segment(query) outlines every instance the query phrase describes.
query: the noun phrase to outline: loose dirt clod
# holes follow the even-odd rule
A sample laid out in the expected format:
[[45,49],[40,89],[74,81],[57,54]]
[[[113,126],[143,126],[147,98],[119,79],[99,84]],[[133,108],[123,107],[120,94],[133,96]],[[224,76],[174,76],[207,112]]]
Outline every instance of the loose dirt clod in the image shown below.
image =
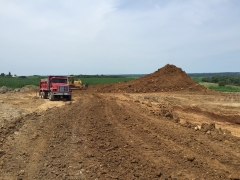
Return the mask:
[[203,123],[201,126],[201,131],[205,132],[214,130],[215,128],[215,124],[214,123],[208,124],[207,123]]

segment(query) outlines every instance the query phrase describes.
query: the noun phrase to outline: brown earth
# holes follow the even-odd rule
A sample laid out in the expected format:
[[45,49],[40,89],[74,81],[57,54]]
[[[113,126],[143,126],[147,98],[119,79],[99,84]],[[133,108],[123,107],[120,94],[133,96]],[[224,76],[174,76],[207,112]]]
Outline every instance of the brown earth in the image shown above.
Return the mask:
[[91,87],[87,90],[73,91],[73,101],[50,101],[46,99],[39,99],[36,91],[14,92],[8,92],[0,95],[0,179],[4,180],[19,179],[122,179],[234,179],[240,179],[240,93],[216,93],[205,90],[194,90],[170,92],[142,93],[106,93],[96,92],[100,87]]
[[[1,100],[0,106],[3,110],[1,115],[0,160],[0,179],[126,179],[240,179],[240,131],[239,127],[240,94],[226,94],[210,95],[182,93],[152,93],[146,94],[96,93],[85,91],[80,92],[74,92],[74,101],[70,102],[42,100],[36,97],[34,92],[0,94]],[[231,117],[236,119],[231,122]]]
[[203,92],[210,93],[211,91],[203,86],[200,85],[192,80],[182,69],[177,67],[173,65],[167,64],[165,66],[153,73],[132,81],[120,83],[118,84],[112,84],[95,86],[94,89],[95,88],[97,92],[125,92],[132,93],[136,92],[140,93],[159,92],[165,92],[186,91],[199,91]]

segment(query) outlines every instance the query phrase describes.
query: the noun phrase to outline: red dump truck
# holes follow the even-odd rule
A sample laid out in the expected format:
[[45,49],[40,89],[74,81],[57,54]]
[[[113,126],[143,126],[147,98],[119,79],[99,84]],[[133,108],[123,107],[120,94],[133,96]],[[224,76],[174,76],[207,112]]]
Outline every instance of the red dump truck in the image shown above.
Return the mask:
[[65,99],[71,102],[72,94],[71,90],[67,81],[67,77],[63,76],[56,76],[50,75],[52,76],[47,76],[47,78],[45,79],[41,79],[39,85],[39,96],[44,99],[49,98],[50,101],[52,101],[56,99]]

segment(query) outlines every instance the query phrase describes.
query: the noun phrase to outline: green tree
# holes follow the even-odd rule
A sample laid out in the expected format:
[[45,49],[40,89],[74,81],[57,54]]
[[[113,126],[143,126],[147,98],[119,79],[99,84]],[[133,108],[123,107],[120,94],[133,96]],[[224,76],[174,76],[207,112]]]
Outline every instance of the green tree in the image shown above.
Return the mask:
[[8,76],[12,76],[10,71],[9,70]]
[[225,81],[221,81],[218,83],[219,87],[225,87],[226,86],[226,82]]
[[1,73],[1,76],[5,76],[5,73]]
[[213,83],[217,83],[218,81],[218,77],[212,77],[212,81]]

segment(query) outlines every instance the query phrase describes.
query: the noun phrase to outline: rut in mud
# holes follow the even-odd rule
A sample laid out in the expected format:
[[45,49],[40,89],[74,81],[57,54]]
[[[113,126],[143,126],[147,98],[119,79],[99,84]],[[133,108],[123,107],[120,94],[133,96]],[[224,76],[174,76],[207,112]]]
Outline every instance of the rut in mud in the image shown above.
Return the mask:
[[56,107],[45,112],[31,114],[20,119],[11,125],[1,129],[0,174],[1,179],[175,179],[194,179],[198,178],[203,179],[232,179],[240,177],[240,139],[229,134],[224,134],[214,129],[209,133],[194,130],[190,124],[181,124],[168,118],[160,116],[156,116],[139,102],[127,96],[115,94],[101,94],[81,93],[79,100],[73,103],[69,103],[62,107]]

